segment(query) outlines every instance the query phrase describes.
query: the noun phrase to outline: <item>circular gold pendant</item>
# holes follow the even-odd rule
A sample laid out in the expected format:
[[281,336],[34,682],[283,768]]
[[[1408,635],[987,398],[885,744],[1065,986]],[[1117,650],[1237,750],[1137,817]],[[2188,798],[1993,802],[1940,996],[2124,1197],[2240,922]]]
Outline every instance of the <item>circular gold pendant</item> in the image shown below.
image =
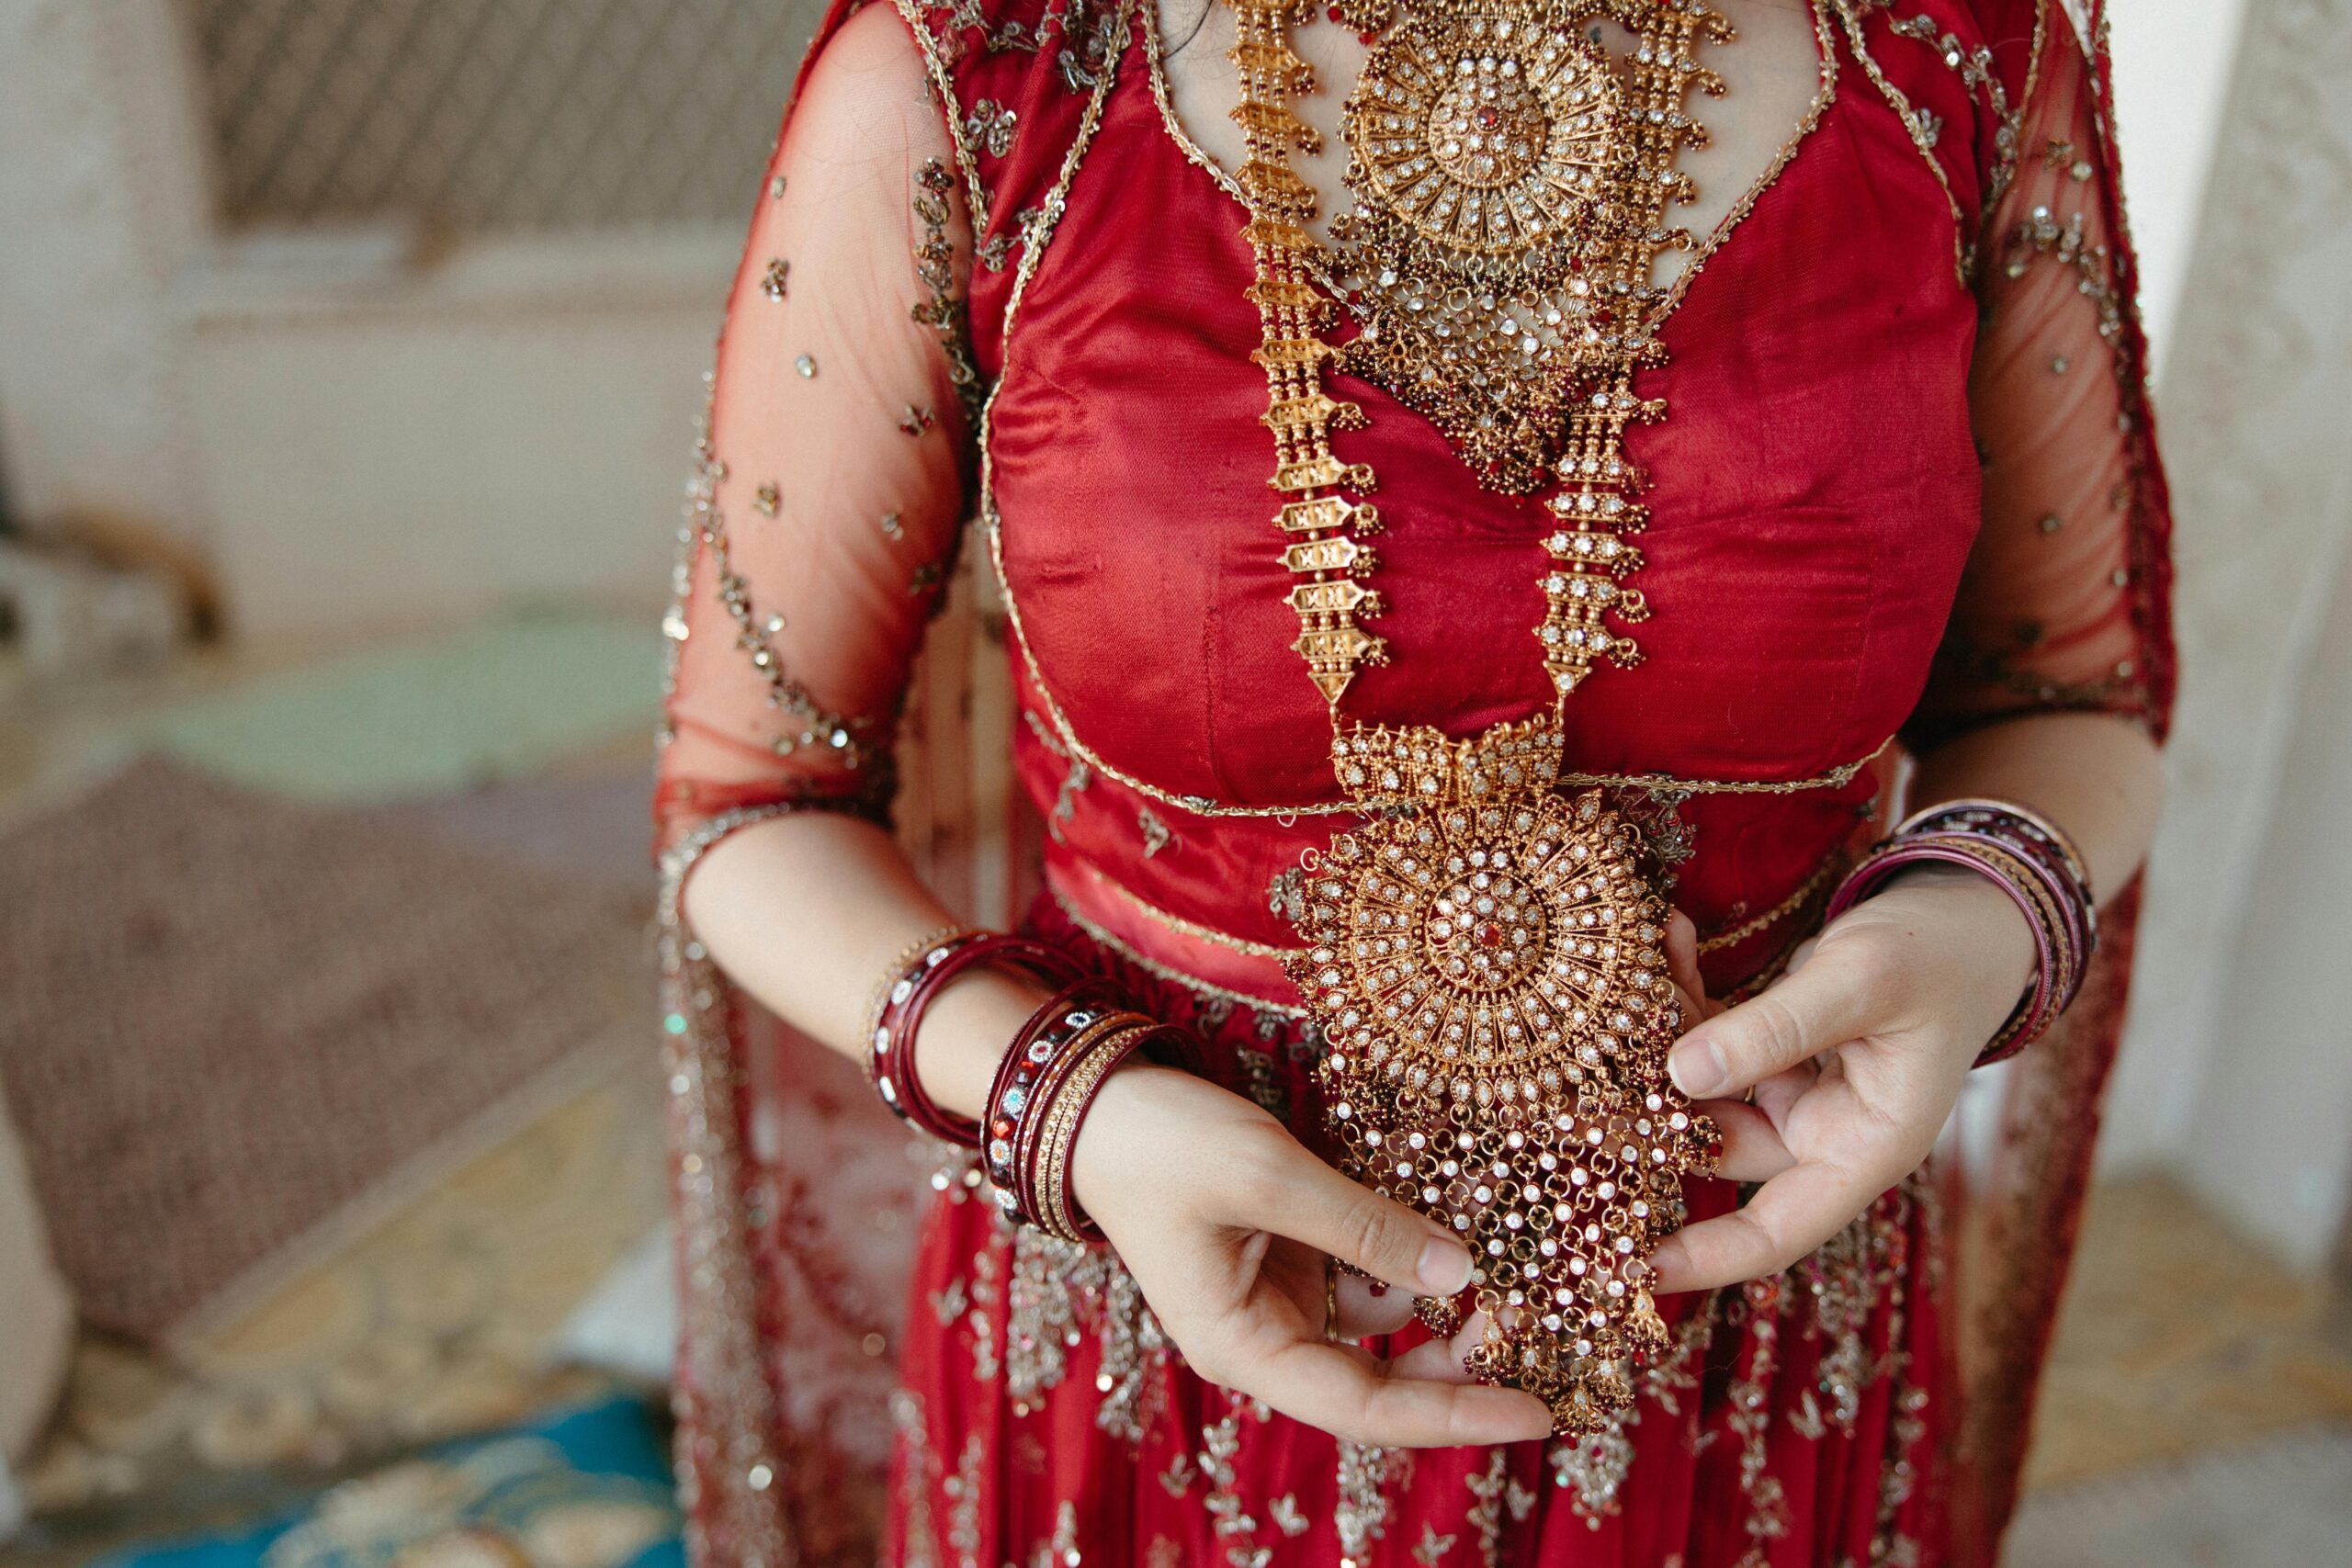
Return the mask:
[[1616,76],[1600,50],[1572,27],[1542,21],[1527,7],[1502,6],[1471,12],[1414,12],[1376,46],[1344,108],[1346,138],[1354,161],[1350,182],[1375,220],[1386,219],[1430,246],[1435,259],[1464,265],[1514,263],[1523,266],[1565,259],[1611,192],[1626,154]]
[[1317,950],[1329,954],[1315,977],[1327,1003],[1340,1004],[1338,1039],[1360,1039],[1367,1065],[1415,1089],[1487,1104],[1562,1095],[1654,1031],[1657,1011],[1672,1006],[1655,903],[1634,865],[1632,838],[1589,797],[1577,807],[1555,795],[1482,807],[1461,807],[1379,821],[1332,844],[1314,892],[1333,909]]
[[[1448,1225],[1474,1252],[1472,1303],[1488,1323],[1471,1370],[1545,1397],[1562,1431],[1592,1429],[1630,1397],[1629,1357],[1664,1346],[1664,1329],[1645,1286],[1650,1248],[1680,1220],[1682,1178],[1713,1167],[1714,1131],[1666,1082],[1663,1057],[1681,1021],[1664,953],[1666,908],[1641,875],[1637,831],[1605,807],[1597,790],[1573,798],[1556,793],[1561,739],[1555,721],[1540,720],[1453,743],[1434,730],[1359,730],[1334,742],[1338,775],[1371,819],[1335,840],[1309,869],[1305,952],[1290,966],[1330,1045],[1321,1070],[1331,1124],[1351,1175]],[[1430,1303],[1424,1315],[1438,1328],[1459,1320],[1458,1303]]]

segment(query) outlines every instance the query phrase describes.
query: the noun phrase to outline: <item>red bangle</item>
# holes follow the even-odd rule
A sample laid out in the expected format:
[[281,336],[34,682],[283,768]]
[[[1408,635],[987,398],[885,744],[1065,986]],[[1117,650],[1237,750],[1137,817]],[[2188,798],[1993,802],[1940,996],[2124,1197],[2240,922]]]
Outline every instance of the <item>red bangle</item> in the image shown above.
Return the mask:
[[983,1164],[1001,1209],[1016,1222],[1033,1224],[1068,1241],[1100,1241],[1103,1235],[1077,1204],[1069,1180],[1069,1158],[1080,1124],[1110,1074],[1138,1049],[1197,1071],[1198,1049],[1189,1034],[1120,1007],[1109,984],[1089,979],[1068,987],[1034,1014],[1004,1057],[991,1084]]
[[1025,970],[1049,985],[1066,985],[1078,975],[1078,964],[1067,955],[1031,939],[967,930],[949,932],[919,947],[888,980],[868,1033],[867,1063],[876,1091],[898,1115],[922,1132],[964,1147],[979,1146],[979,1122],[944,1111],[926,1094],[916,1070],[915,1047],[921,1024],[933,998],[952,979],[976,965],[999,963]]

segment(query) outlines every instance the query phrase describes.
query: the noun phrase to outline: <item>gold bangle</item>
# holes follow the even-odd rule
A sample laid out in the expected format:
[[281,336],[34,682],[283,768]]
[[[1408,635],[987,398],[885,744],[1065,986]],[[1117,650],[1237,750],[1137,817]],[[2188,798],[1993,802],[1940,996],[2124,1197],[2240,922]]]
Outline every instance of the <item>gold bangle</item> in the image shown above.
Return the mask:
[[1126,1059],[1138,1039],[1160,1027],[1153,1020],[1136,1013],[1118,1013],[1070,1047],[1077,1059],[1053,1087],[1051,1101],[1038,1119],[1035,1151],[1036,1223],[1050,1235],[1066,1241],[1086,1242],[1084,1216],[1069,1192],[1069,1164],[1079,1129],[1099,1083]]

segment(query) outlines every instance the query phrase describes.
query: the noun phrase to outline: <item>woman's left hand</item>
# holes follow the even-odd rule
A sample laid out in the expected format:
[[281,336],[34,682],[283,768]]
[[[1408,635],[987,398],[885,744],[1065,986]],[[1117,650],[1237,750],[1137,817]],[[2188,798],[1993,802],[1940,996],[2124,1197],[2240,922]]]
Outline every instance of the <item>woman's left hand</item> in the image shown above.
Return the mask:
[[1775,1273],[1814,1251],[1927,1158],[1974,1060],[2014,1008],[2035,959],[2032,934],[2023,917],[1996,886],[1967,869],[1935,867],[1911,872],[1844,915],[1800,949],[1786,976],[1750,1000],[1704,1019],[1673,1047],[1668,1068],[1677,1085],[1717,1122],[1724,1135],[1724,1177],[1761,1184],[1739,1210],[1687,1227],[1661,1243],[1651,1259],[1659,1292],[1711,1288]]

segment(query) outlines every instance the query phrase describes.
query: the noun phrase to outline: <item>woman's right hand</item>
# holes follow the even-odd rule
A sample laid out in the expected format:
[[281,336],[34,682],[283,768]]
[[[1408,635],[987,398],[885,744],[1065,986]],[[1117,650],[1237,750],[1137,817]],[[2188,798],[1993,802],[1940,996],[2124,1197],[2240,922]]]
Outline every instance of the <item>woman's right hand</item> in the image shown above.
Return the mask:
[[[1461,1368],[1461,1343],[1433,1341],[1385,1361],[1349,1341],[1404,1327],[1415,1295],[1453,1296],[1468,1282],[1470,1253],[1434,1222],[1344,1178],[1251,1101],[1181,1071],[1136,1064],[1114,1073],[1102,1088],[1072,1150],[1072,1178],[1078,1201],[1106,1233],[1161,1325],[1196,1375],[1345,1439],[1386,1447],[1442,1447],[1538,1439],[1551,1433],[1550,1410],[1532,1394],[1471,1383]],[[1328,1258],[1338,1258],[1392,1289],[1382,1296],[1364,1280],[1342,1276],[1336,1340],[1326,1340]]]

